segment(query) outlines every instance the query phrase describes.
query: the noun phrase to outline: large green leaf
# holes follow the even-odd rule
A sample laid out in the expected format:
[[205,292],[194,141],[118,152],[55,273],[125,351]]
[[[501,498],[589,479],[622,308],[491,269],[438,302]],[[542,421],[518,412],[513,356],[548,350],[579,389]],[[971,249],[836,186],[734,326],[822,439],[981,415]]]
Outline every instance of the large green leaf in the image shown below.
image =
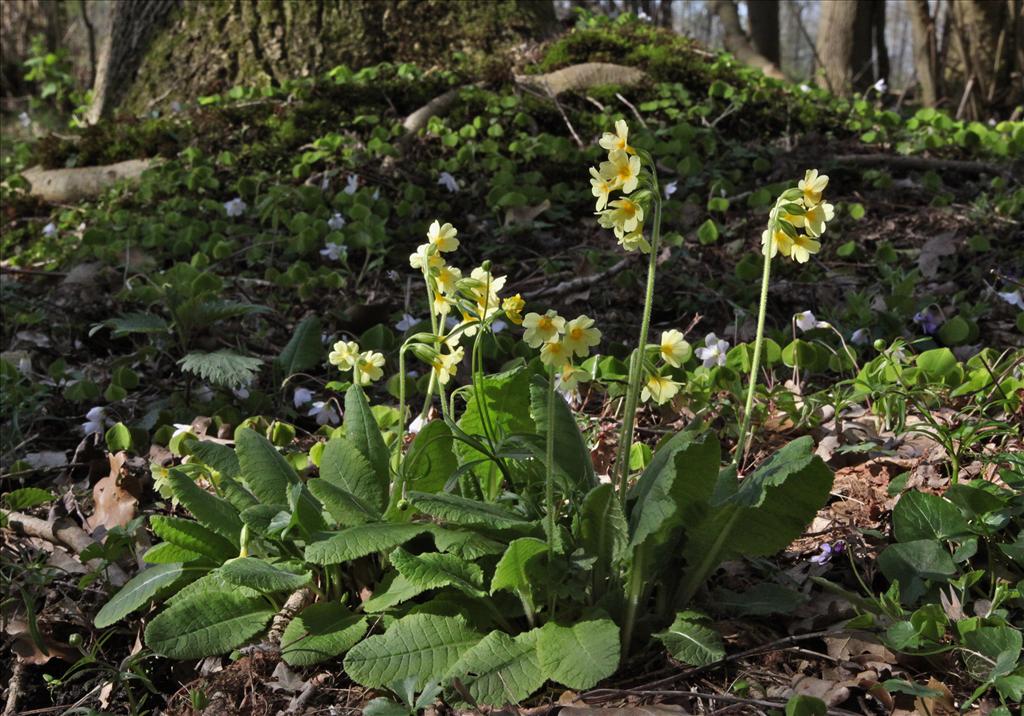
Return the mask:
[[[523,367],[509,371],[484,377],[482,392],[474,389],[458,422],[459,428],[464,432],[479,439],[484,439],[490,431],[497,442],[513,434],[537,432],[530,414],[529,395],[530,375]],[[474,448],[461,441],[456,443],[455,450],[461,466],[487,459],[486,456]],[[486,476],[492,466],[485,462],[472,469],[480,477]],[[486,430],[480,406],[486,406],[490,429]]]
[[474,560],[484,556],[502,554],[506,548],[506,544],[490,538],[473,531],[458,529],[451,529],[435,526],[431,529],[438,551],[449,552],[465,559]]
[[375,510],[354,495],[321,478],[309,480],[307,484],[310,491],[323,505],[340,526],[347,527],[359,525],[377,520],[381,517]]
[[427,588],[415,584],[399,573],[392,571],[387,573],[370,598],[362,603],[363,610],[368,613],[382,612],[411,599],[428,590]]
[[932,539],[944,540],[971,535],[970,526],[955,505],[939,496],[914,491],[904,494],[893,509],[893,529],[895,538],[901,542]]
[[226,539],[196,522],[180,518],[156,515],[150,518],[150,526],[158,536],[170,543],[207,557],[219,563],[238,555],[238,548]]
[[[372,467],[376,474],[378,486],[384,485],[386,505],[386,492],[390,482],[390,455],[380,430],[363,390],[358,386],[353,385],[346,393],[344,423],[346,437],[359,451]],[[376,505],[376,500],[370,503]]]
[[190,455],[196,457],[198,461],[219,473],[222,477],[235,478],[241,474],[241,468],[235,451],[224,445],[207,440],[188,440],[185,444]]
[[287,492],[289,485],[298,483],[298,477],[293,467],[278,451],[268,439],[248,427],[238,431],[236,438],[236,451],[240,466],[242,480],[264,505],[283,505],[288,503]]
[[339,602],[313,604],[302,611],[286,627],[281,640],[282,659],[291,666],[308,666],[342,654],[354,646],[365,634],[368,623],[367,617],[353,613]]
[[319,364],[323,356],[324,349],[321,340],[321,326],[319,318],[314,314],[300,322],[291,338],[275,361],[275,363],[286,376],[310,369]]
[[186,569],[181,563],[168,563],[150,567],[140,572],[123,586],[98,612],[94,621],[96,627],[102,629],[112,625],[148,603],[162,592],[179,583],[186,576]]
[[590,689],[600,681],[614,674],[619,665],[620,647],[619,627],[609,618],[580,621],[571,626],[563,626],[550,621],[541,628],[538,640],[538,654],[541,667],[546,677],[570,688],[578,690]]
[[178,562],[184,563],[204,559],[202,555],[169,542],[161,542],[147,550],[143,556],[143,560],[148,563],[155,564],[166,564]]
[[409,492],[409,498],[417,510],[452,524],[470,526],[486,526],[499,529],[504,528],[526,528],[532,526],[532,522],[500,506],[446,493],[433,493]]
[[443,420],[436,420],[426,424],[418,433],[403,461],[404,476],[409,489],[429,493],[440,492],[457,469],[458,462],[453,451],[453,440],[451,430]]
[[176,659],[194,659],[223,654],[242,644],[264,629],[274,612],[264,599],[244,596],[235,591],[202,591],[174,603],[152,620],[145,630],[145,643],[157,654]]
[[491,594],[503,589],[523,594],[530,596],[532,583],[537,580],[537,575],[534,571],[534,565],[539,556],[547,552],[548,547],[544,541],[534,538],[521,538],[512,541],[497,564],[491,583],[490,590]]
[[622,509],[621,502],[610,482],[593,488],[584,498],[580,512],[578,528],[580,543],[587,555],[597,559],[596,567],[604,575],[608,574],[611,565],[620,561],[625,555],[629,540],[628,524]]
[[305,549],[305,561],[323,565],[336,564],[356,559],[377,552],[388,551],[429,530],[429,525],[417,524],[372,523],[348,528],[334,534],[330,538],[308,544]]
[[895,543],[888,546],[878,557],[878,565],[884,575],[891,580],[900,580],[901,586],[906,587],[912,578],[944,580],[956,573],[956,567],[949,552],[940,541],[931,539]]
[[264,560],[252,557],[242,557],[229,560],[218,571],[228,583],[251,588],[263,593],[284,592],[291,592],[308,585],[313,577],[309,571],[299,573],[270,564]]
[[[512,637],[500,631],[492,631],[463,653],[447,674],[448,680],[458,679],[477,704],[495,706],[520,703],[540,688],[546,680],[546,676],[539,663],[537,645],[538,629]],[[459,691],[451,690],[452,699],[460,702]]]
[[223,592],[231,592],[237,596],[256,599],[262,597],[261,593],[254,589],[229,583],[223,578],[218,568],[207,573],[186,585],[178,591],[165,598],[168,605],[176,604],[200,594]]
[[684,522],[686,508],[692,506],[695,494],[706,499],[710,498],[714,483],[719,473],[720,447],[716,436],[711,431],[700,435],[684,431],[672,437],[656,452],[633,491],[635,498],[630,514],[631,547],[636,547],[650,540],[655,544],[664,542],[673,529]]
[[451,586],[471,596],[485,596],[482,586],[483,572],[479,566],[451,554],[429,553],[414,555],[400,548],[391,553],[390,559],[400,574],[413,584],[424,589],[433,589],[447,586]]
[[414,680],[416,691],[420,690],[428,683],[443,679],[462,654],[481,639],[482,635],[470,627],[462,616],[441,616],[430,614],[413,614],[393,623],[383,635],[372,636],[352,648],[345,657],[344,668],[350,678],[363,686],[377,688],[408,679]]
[[237,510],[226,500],[198,487],[191,477],[176,469],[171,469],[167,476],[167,482],[174,496],[196,519],[199,523],[228,540],[236,549],[239,545],[239,536],[243,525]]
[[673,623],[667,630],[653,635],[663,643],[674,658],[685,664],[693,666],[704,666],[720,660],[726,655],[720,634],[707,624],[707,617],[695,612],[685,611],[677,614]]
[[[587,444],[578,426],[573,412],[560,394],[556,393],[554,409],[554,438],[556,447],[555,462],[580,493],[588,490],[598,484]],[[531,415],[535,424],[537,434],[547,435],[548,425],[548,389],[545,381],[541,380],[538,376],[530,385],[531,404]]]
[[322,454],[320,468],[320,478],[358,498],[364,504],[372,508],[375,516],[379,518],[387,506],[389,484],[386,473],[382,477],[353,442],[346,438],[335,438],[327,441]]

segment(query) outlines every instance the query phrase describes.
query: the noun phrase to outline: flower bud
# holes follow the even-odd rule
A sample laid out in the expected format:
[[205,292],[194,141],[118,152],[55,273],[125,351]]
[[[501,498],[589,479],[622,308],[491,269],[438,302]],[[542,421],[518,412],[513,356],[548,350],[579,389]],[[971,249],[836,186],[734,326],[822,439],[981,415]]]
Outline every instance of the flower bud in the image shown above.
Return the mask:
[[885,342],[881,339],[876,339],[873,344],[873,346],[876,351],[880,351],[884,350],[885,346]]

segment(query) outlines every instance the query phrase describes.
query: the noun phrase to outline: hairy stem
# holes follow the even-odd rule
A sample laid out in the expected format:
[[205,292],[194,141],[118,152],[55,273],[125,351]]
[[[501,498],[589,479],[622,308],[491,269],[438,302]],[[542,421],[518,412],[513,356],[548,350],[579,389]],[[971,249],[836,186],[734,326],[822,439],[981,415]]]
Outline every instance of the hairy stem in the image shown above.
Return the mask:
[[548,369],[547,416],[545,501],[547,541],[548,551],[549,619],[553,617],[555,602],[555,591],[551,586],[555,584],[554,566],[555,548],[555,531],[556,527],[555,512],[554,471],[554,433],[555,411],[555,384],[554,367]]
[[751,422],[754,397],[761,357],[771,266],[772,257],[766,249],[764,259],[761,291],[755,343],[743,416],[739,432],[735,453],[735,463],[738,470],[741,468],[746,447],[747,437]]

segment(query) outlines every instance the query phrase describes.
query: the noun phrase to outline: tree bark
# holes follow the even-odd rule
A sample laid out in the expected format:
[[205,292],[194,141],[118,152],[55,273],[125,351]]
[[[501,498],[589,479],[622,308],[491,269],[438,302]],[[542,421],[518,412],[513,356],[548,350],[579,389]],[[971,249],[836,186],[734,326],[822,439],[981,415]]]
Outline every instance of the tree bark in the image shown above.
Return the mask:
[[1000,113],[1013,107],[1021,101],[1024,70],[1024,0],[959,0],[951,4],[949,22],[951,39],[946,79],[955,93],[950,97],[958,102],[969,118],[980,119],[993,112]]
[[780,47],[780,37],[779,4],[778,0],[747,0],[746,4],[752,44],[755,50],[778,67],[781,66]]
[[929,10],[928,0],[912,0],[910,6],[913,37],[913,52],[915,72],[921,89],[921,102],[928,107],[935,107],[941,95],[937,65],[938,58],[936,29],[934,19]]
[[[877,79],[885,79],[889,71],[889,62],[884,40],[884,23],[885,11],[884,0],[828,0],[822,3],[816,46],[816,50],[822,66],[819,73],[820,81],[835,94],[843,96],[849,95],[853,90],[864,90],[872,85]],[[877,56],[877,65],[873,58],[873,48]]]
[[767,76],[779,79],[786,79],[776,63],[764,56],[753,47],[750,40],[744,32],[740,23],[738,11],[735,0],[715,0],[713,10],[718,16],[723,28],[724,37],[723,42],[726,50],[733,54],[741,62],[752,67],[759,69]]

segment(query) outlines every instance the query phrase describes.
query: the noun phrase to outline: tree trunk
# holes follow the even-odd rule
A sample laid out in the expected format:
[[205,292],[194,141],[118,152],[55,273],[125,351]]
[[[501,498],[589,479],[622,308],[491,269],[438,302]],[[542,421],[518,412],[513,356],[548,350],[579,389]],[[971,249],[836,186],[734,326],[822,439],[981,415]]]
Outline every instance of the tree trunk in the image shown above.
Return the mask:
[[952,96],[958,103],[958,113],[979,120],[989,113],[1006,111],[1021,101],[1024,64],[1024,0],[959,0],[951,5],[950,26],[951,40],[947,76],[959,96]]
[[759,69],[767,76],[779,79],[786,79],[776,63],[764,56],[753,47],[750,40],[744,32],[740,23],[738,11],[735,0],[715,0],[713,10],[718,16],[723,28],[723,42],[725,49],[734,55],[741,62],[752,67]]
[[[816,45],[816,51],[822,65],[819,75],[824,85],[837,95],[847,96],[854,90],[863,90],[870,86],[878,79],[884,79],[889,71],[889,62],[884,40],[884,0],[828,0],[822,3]],[[873,59],[873,48],[877,54],[877,68]]]
[[939,88],[939,76],[937,70],[937,40],[934,19],[929,11],[928,0],[913,0],[910,4],[913,39],[914,66],[917,78],[921,88],[921,102],[928,107],[935,107],[942,92]]
[[755,50],[778,67],[781,66],[780,43],[779,0],[746,0],[747,9],[751,40]]
[[[255,86],[278,85],[287,79],[314,76],[341,64],[356,68],[384,61],[417,62],[427,67],[441,63],[455,51],[464,52],[484,63],[493,61],[495,52],[528,39],[542,38],[557,31],[558,24],[552,0],[491,0],[487,2],[453,2],[438,0],[117,0],[117,10],[129,32],[112,33],[108,59],[101,48],[96,97],[95,117],[111,111],[115,104],[135,113],[146,110],[157,101],[194,101],[195,97],[222,92],[236,85]],[[171,5],[166,22],[161,24],[150,9]]]

